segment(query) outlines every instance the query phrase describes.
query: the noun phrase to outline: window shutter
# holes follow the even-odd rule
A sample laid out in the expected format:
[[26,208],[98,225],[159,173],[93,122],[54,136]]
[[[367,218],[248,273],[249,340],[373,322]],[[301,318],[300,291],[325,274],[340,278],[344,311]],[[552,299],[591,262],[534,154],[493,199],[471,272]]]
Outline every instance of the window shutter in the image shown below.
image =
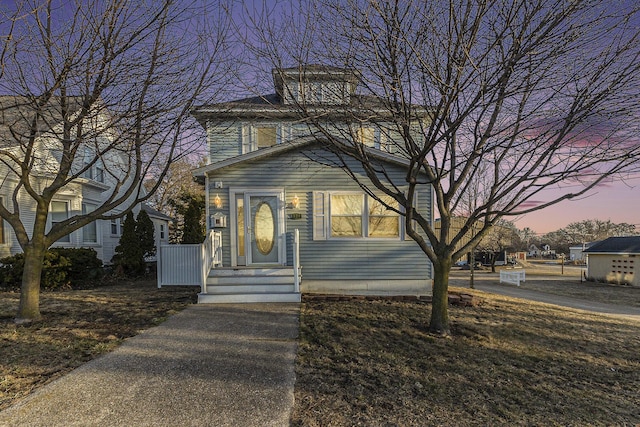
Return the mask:
[[328,221],[326,197],[326,192],[322,191],[313,191],[313,240],[327,240],[327,229]]
[[252,129],[250,125],[242,125],[241,128],[241,154],[245,154],[251,151],[251,141],[252,143],[251,133]]

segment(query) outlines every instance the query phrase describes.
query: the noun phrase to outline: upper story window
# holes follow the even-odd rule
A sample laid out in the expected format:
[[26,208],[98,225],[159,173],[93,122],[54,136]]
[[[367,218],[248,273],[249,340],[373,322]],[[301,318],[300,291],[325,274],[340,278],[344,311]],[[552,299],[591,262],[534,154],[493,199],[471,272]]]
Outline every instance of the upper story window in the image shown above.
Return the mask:
[[263,148],[272,146],[276,144],[277,140],[277,129],[275,126],[269,127],[256,127],[256,138],[257,148]]
[[373,127],[361,126],[356,129],[356,141],[359,143],[369,147],[376,147],[375,129]]
[[83,167],[87,168],[83,174],[83,177],[89,179],[99,182],[104,183],[104,169],[103,169],[99,159],[95,159],[95,151],[90,148],[85,148],[84,153],[83,163]]
[[261,148],[265,148],[273,146],[280,142],[280,135],[279,126],[268,124],[258,124],[256,125],[244,125],[242,128],[242,152],[243,154],[254,151]]

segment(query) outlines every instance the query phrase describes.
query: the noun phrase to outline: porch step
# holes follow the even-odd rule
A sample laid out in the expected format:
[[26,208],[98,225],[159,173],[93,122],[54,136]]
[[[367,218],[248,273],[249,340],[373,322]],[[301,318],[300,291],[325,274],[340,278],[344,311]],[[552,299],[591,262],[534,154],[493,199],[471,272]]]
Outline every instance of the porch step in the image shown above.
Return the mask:
[[273,284],[269,283],[249,284],[207,284],[207,294],[222,294],[245,293],[285,293],[294,292],[293,278],[292,277],[290,283],[277,283]]
[[218,268],[212,269],[207,279],[207,285],[265,285],[294,284],[294,277],[293,268],[240,268]]
[[207,294],[198,294],[198,304],[214,304],[237,303],[272,303],[270,302],[299,303],[301,300],[301,294],[293,292],[279,292],[277,293],[238,293],[216,294],[207,293]]
[[293,267],[266,267],[262,268],[250,267],[234,267],[232,268],[218,268],[212,269],[207,279],[206,293],[199,294],[198,303],[220,304],[225,303],[248,303],[271,302],[301,302],[301,294],[295,292]]

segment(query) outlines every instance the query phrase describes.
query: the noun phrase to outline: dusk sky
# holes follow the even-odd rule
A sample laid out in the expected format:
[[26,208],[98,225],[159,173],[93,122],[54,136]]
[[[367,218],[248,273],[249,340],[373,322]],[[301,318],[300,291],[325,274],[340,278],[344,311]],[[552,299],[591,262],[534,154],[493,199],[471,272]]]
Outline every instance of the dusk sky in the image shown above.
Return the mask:
[[615,223],[627,223],[634,224],[640,231],[640,177],[622,182],[612,182],[599,187],[587,196],[583,196],[577,200],[567,201],[521,217],[515,220],[516,226],[520,229],[528,227],[540,235],[563,228],[570,223],[593,219],[610,220]]

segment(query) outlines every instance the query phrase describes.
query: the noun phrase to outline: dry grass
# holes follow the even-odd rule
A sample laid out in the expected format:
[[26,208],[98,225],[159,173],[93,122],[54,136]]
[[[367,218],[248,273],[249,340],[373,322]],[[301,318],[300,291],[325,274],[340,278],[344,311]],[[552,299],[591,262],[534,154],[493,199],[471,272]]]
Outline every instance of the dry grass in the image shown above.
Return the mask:
[[113,350],[126,338],[137,334],[142,330],[156,325],[195,301],[199,288],[170,288],[157,289],[155,281],[136,281],[103,286],[90,290],[80,290],[56,292],[42,292],[41,297],[41,310],[44,320],[27,325],[16,326],[13,322],[20,294],[12,292],[0,292],[0,410],[45,384],[103,353]]
[[[546,425],[640,425],[640,323],[473,291],[485,301],[478,307],[451,307],[453,338],[435,338],[426,332],[430,306],[420,301],[310,301],[302,304],[293,425],[308,426]],[[122,340],[156,324],[195,301],[198,288],[155,288],[154,282],[133,282],[76,291],[42,293],[43,321],[26,326],[15,326],[12,321],[18,301],[17,293],[0,293],[0,410],[25,395],[87,361],[116,347]],[[573,293],[587,289],[590,298],[611,301],[613,294],[621,301],[637,301],[638,289],[566,281],[553,283],[543,280],[527,282],[527,286],[545,286]],[[606,286],[602,292],[593,290],[599,286]]]
[[[528,263],[525,269],[528,280],[521,284],[521,288],[556,295],[565,296],[599,302],[636,307],[640,307],[640,287],[634,287],[612,284],[581,281],[582,269],[574,267],[565,266],[563,275],[560,265],[553,265],[538,263]],[[468,287],[469,279],[469,271],[453,270],[451,274],[450,284],[454,286]],[[499,284],[499,274],[484,270],[475,273],[475,278],[480,287],[482,283]]]
[[420,302],[379,301],[307,302],[302,306],[300,344],[297,364],[296,405],[292,425],[309,426],[373,426],[564,425],[637,425],[640,421],[640,323],[497,296],[474,291],[486,301],[479,307],[451,308],[453,338],[444,339],[431,336],[426,331],[430,306]]

